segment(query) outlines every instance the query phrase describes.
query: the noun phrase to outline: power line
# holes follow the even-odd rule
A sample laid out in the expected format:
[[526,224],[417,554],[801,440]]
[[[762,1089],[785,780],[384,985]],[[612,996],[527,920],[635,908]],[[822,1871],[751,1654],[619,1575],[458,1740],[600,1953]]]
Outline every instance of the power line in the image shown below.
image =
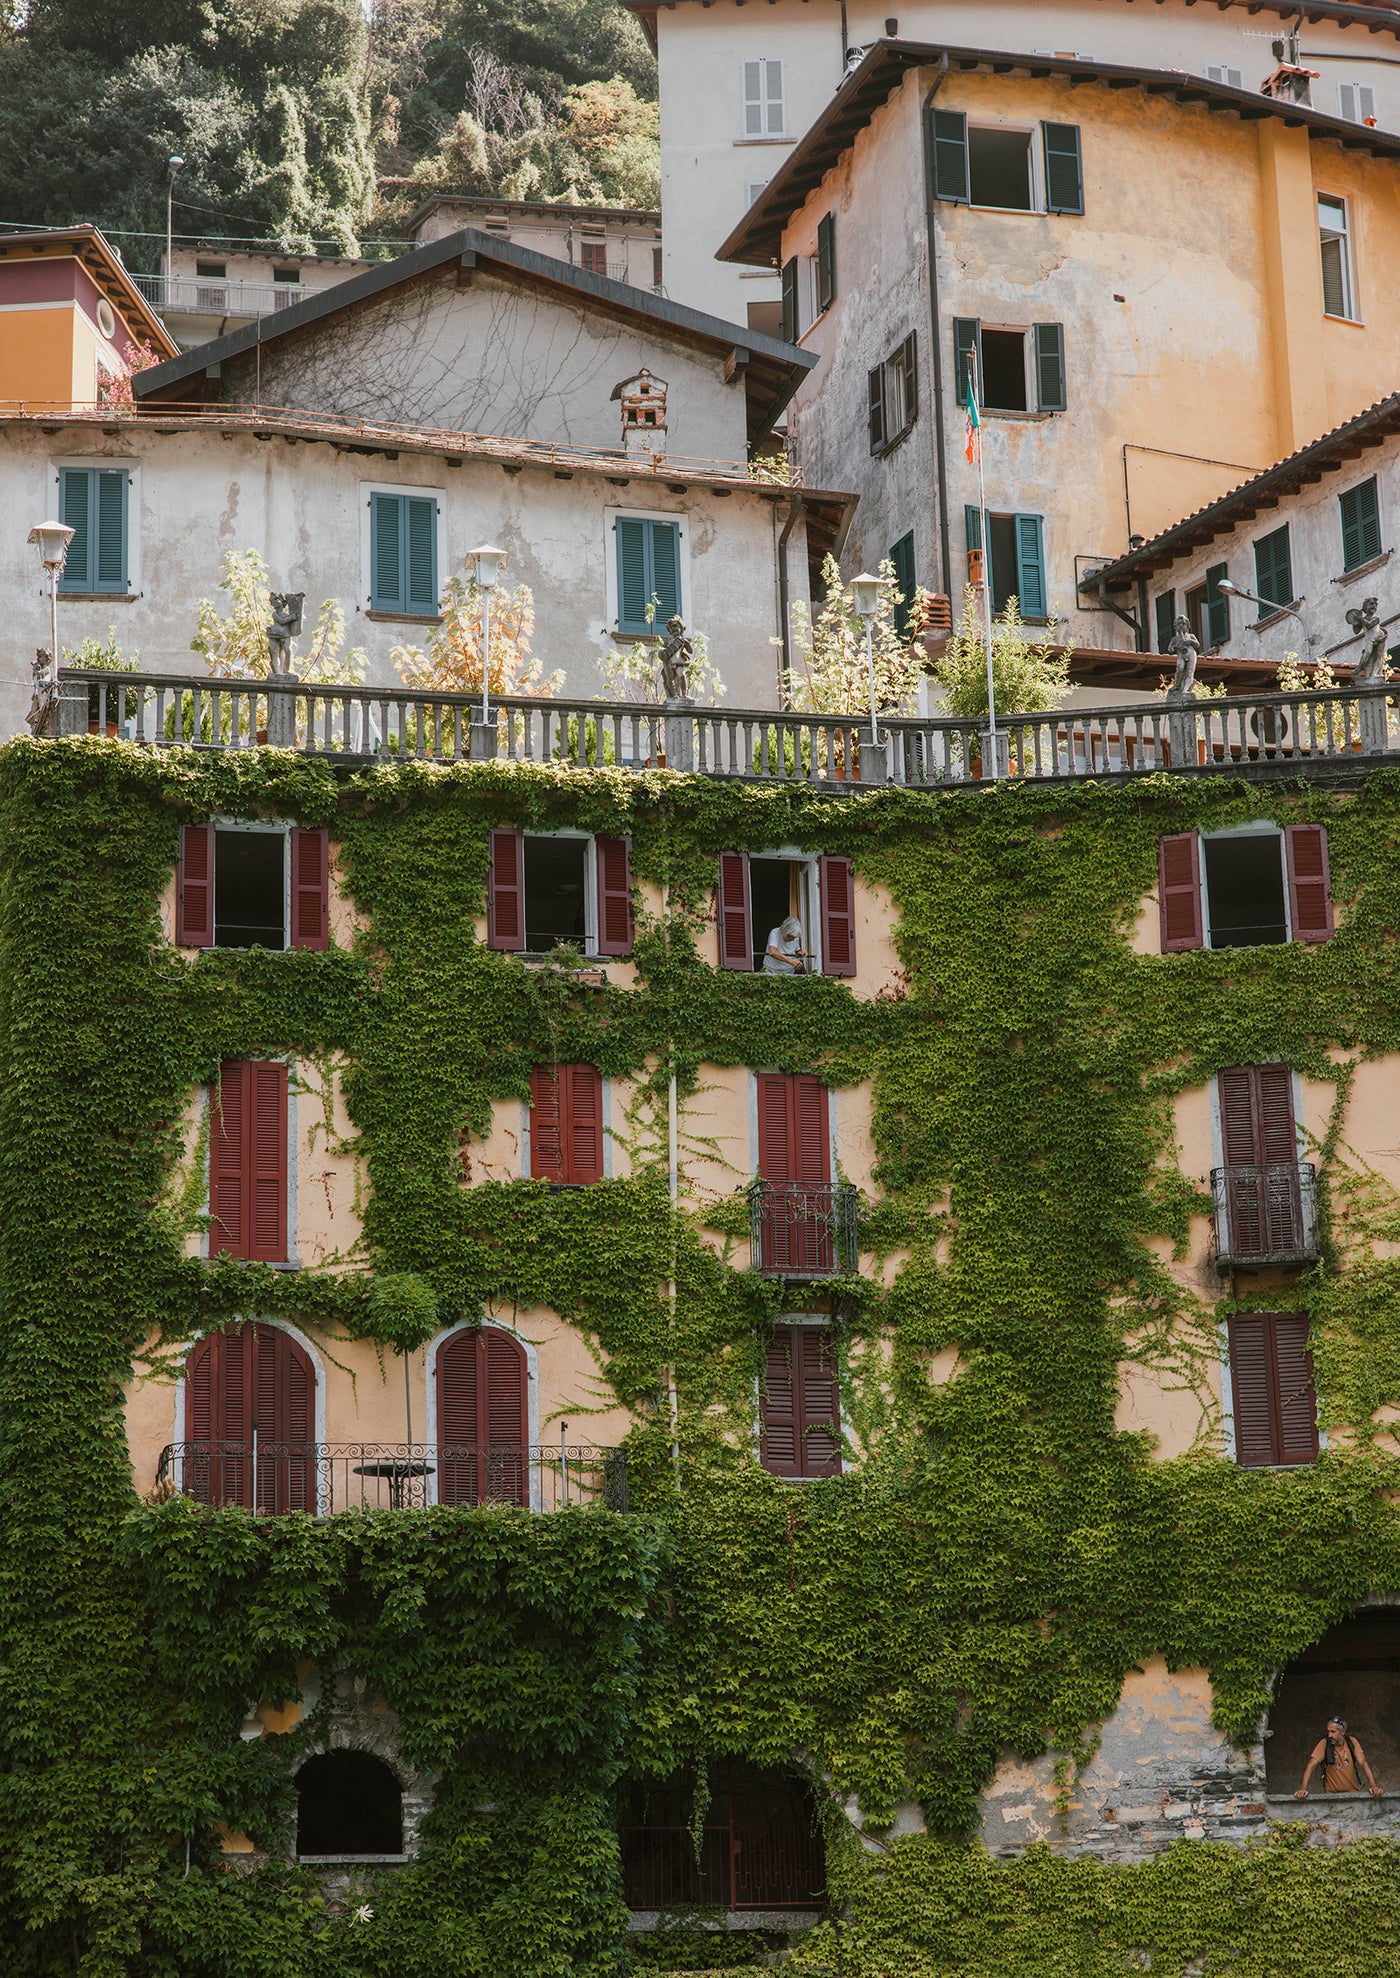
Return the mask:
[[[278,244],[274,237],[266,234],[250,236],[222,236],[202,231],[198,234],[173,234],[173,240],[184,242],[217,241],[224,244],[266,245],[276,249]],[[106,235],[117,237],[165,240],[166,236],[163,230],[156,232],[102,226],[100,230]],[[0,220],[0,228],[15,232],[49,232],[55,230],[55,223],[29,223]],[[388,237],[362,238],[361,246],[413,247],[416,243],[411,240]],[[341,248],[344,244],[336,237],[313,237],[313,245]],[[69,221],[69,226],[84,223]]]

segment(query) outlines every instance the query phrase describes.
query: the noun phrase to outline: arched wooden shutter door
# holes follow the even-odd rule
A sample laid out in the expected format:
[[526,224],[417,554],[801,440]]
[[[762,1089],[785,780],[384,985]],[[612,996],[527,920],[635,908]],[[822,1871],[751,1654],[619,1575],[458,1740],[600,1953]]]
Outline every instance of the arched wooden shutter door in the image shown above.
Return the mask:
[[527,1365],[523,1347],[510,1335],[490,1326],[454,1333],[439,1349],[436,1370],[438,1417],[438,1499],[444,1504],[506,1503],[529,1507],[529,1480]]
[[622,956],[630,953],[633,945],[633,927],[630,858],[631,840],[626,837],[600,837],[596,841],[598,897],[597,924],[598,928],[597,949],[600,955]]
[[1319,943],[1330,939],[1334,930],[1330,886],[1330,870],[1326,829],[1320,826],[1294,825],[1285,827],[1285,850],[1292,936],[1297,941]]
[[491,868],[488,883],[488,944],[492,949],[509,952],[523,950],[526,938],[523,857],[523,832],[511,829],[497,829],[490,834]]
[[1159,891],[1160,945],[1163,952],[1194,950],[1203,947],[1203,937],[1198,834],[1193,832],[1164,836],[1159,841]]
[[849,977],[856,973],[855,925],[853,874],[850,859],[824,856],[819,861],[819,885],[822,931],[822,970],[828,976]]
[[719,856],[718,908],[720,963],[723,969],[754,972],[748,863],[747,854],[726,851]]
[[296,827],[291,834],[292,889],[291,946],[298,949],[323,950],[328,949],[328,879],[329,857],[328,831]]
[[213,944],[214,828],[208,823],[182,826],[177,880],[176,943],[183,946],[208,946]]
[[[231,1325],[205,1336],[192,1348],[186,1367],[186,1431],[185,1488],[191,1495],[216,1503],[234,1503],[269,1513],[316,1510],[315,1414],[316,1378],[310,1356],[282,1327]],[[258,1444],[256,1499],[253,1487],[253,1430]]]

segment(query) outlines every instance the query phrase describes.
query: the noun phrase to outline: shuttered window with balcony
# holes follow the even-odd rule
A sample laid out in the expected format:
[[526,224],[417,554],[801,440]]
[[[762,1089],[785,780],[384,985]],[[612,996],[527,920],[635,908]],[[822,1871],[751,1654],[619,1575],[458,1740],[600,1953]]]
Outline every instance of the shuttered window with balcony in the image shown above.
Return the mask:
[[209,1255],[273,1262],[286,1261],[288,1245],[288,1070],[286,1063],[225,1060],[211,1098]]
[[1215,1176],[1219,1256],[1234,1263],[1301,1261],[1311,1252],[1312,1240],[1311,1171],[1300,1164],[1293,1100],[1293,1073],[1284,1063],[1230,1067],[1217,1074],[1222,1166]]
[[775,1475],[800,1479],[840,1475],[842,1466],[839,1421],[839,1395],[835,1346],[828,1326],[778,1326],[768,1345],[760,1395],[761,1459],[763,1467]]
[[528,1507],[530,1500],[530,1462],[528,1444],[528,1368],[523,1348],[513,1336],[497,1328],[487,1326],[455,1332],[439,1347],[436,1363],[438,1501],[451,1506],[492,1502]]
[[[190,1350],[185,1376],[185,1441],[179,1451],[181,1489],[203,1502],[238,1504],[270,1513],[316,1510],[315,1420],[316,1376],[309,1354],[282,1327],[234,1324],[204,1335]],[[256,1497],[253,1490],[256,1437]]]
[[1308,1345],[1308,1317],[1301,1312],[1242,1313],[1231,1316],[1228,1326],[1236,1460],[1243,1467],[1299,1465],[1315,1461],[1319,1448],[1313,1367]]

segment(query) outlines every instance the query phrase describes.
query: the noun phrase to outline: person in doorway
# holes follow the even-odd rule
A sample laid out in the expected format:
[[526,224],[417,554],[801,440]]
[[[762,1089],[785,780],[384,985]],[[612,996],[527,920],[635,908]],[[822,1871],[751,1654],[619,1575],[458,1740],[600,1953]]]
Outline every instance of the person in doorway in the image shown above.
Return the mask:
[[1326,1793],[1361,1792],[1363,1775],[1371,1796],[1379,1798],[1382,1794],[1361,1746],[1349,1733],[1345,1718],[1333,1717],[1327,1721],[1324,1738],[1318,1742],[1311,1754],[1300,1786],[1294,1796],[1301,1800],[1309,1797],[1309,1784],[1316,1769],[1322,1766],[1322,1790]]
[[787,975],[805,972],[805,964],[810,957],[802,945],[803,933],[801,921],[794,916],[790,916],[769,933],[763,964],[763,972],[778,975]]

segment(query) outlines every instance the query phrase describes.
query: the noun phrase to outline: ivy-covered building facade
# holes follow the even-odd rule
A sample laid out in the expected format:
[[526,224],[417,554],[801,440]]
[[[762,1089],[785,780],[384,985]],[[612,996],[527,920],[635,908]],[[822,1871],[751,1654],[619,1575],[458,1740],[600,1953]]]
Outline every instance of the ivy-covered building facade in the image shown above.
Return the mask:
[[[909,785],[512,761],[453,762],[139,745],[97,735],[11,744],[1,753],[0,1462],[3,1466],[0,1942],[24,1978],[381,1978],[735,1968],[784,1951],[794,1973],[919,1978],[988,1973],[1393,1971],[1400,1879],[1399,1219],[1398,776],[1381,755],[1237,754],[1195,771]],[[1367,1755],[1379,1792],[1296,1792],[1312,1746],[1339,1713]],[[800,925],[801,972],[772,954],[789,917]]]

